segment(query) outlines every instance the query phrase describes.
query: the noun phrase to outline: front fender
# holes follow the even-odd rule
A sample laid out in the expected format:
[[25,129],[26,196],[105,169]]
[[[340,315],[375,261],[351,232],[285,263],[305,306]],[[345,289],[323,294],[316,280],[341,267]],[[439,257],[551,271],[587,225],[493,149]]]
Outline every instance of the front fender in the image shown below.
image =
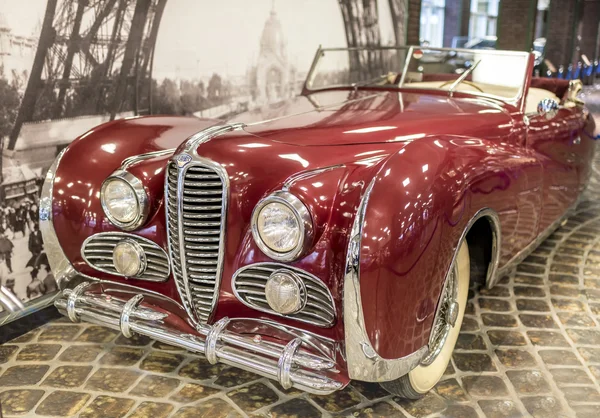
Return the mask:
[[[510,181],[501,170],[494,170],[494,161],[509,157],[510,151],[502,152],[494,142],[458,137],[437,137],[418,140],[408,145],[383,163],[374,179],[364,217],[360,248],[360,290],[366,334],[372,347],[379,356],[385,359],[402,358],[428,345],[430,331],[441,288],[461,236],[474,214],[488,203],[494,207],[492,191],[510,188]],[[479,190],[482,183],[486,183],[485,197]]]

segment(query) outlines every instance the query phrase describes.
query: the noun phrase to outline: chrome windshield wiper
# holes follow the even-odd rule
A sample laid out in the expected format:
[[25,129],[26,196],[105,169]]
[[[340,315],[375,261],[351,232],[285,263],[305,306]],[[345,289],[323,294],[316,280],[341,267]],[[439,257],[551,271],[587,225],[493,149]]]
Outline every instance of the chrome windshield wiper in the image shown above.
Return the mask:
[[463,73],[450,87],[448,91],[448,96],[451,97],[453,96],[454,90],[461,82],[465,80],[468,75],[472,73],[482,60],[478,60],[476,63],[463,72]]

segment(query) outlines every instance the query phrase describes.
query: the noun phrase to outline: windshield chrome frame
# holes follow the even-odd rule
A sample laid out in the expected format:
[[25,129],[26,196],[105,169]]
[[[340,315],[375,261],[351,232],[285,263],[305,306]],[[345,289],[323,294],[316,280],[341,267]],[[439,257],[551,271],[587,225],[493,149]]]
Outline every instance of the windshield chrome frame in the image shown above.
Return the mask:
[[[484,98],[494,99],[517,106],[522,102],[523,96],[526,90],[526,85],[528,78],[528,71],[532,70],[530,60],[531,53],[523,51],[495,50],[479,50],[460,48],[447,48],[425,47],[412,45],[396,46],[382,46],[348,47],[322,48],[320,44],[308,73],[304,84],[303,93],[316,92],[329,89],[342,88],[354,88],[351,84],[335,84],[320,88],[310,88],[315,76],[315,71],[324,52],[333,51],[355,51],[384,50],[407,50],[406,60],[402,71],[401,78],[396,87],[400,89],[431,90],[448,93],[446,89],[411,87],[409,83],[405,85],[405,79],[413,51],[419,49],[426,51],[454,52],[471,54],[476,53],[487,55],[514,56],[522,56],[526,61],[526,71],[524,71],[522,82],[514,97],[508,97],[478,92],[457,92]],[[380,89],[390,88],[390,86],[369,86],[368,88]]]

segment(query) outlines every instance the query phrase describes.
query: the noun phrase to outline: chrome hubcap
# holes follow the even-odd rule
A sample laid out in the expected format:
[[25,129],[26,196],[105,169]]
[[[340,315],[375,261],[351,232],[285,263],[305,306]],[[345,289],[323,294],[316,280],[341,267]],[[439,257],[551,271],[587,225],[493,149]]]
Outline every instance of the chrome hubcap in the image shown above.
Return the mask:
[[458,274],[456,266],[453,266],[452,270],[445,284],[434,321],[429,344],[429,353],[421,362],[422,365],[430,365],[437,358],[445,344],[451,329],[455,326],[458,317],[460,305],[457,301],[458,285]]

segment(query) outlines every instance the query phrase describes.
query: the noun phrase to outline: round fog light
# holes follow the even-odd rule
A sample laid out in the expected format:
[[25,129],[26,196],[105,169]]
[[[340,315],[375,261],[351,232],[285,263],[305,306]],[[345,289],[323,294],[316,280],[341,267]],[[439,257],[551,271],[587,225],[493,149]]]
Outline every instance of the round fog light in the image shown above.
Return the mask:
[[294,313],[302,309],[306,301],[306,292],[304,284],[300,278],[295,274],[286,270],[279,270],[272,273],[267,282],[265,288],[265,293],[266,299],[270,307],[275,311],[282,314],[289,314]]
[[115,268],[119,274],[128,277],[138,276],[144,272],[146,267],[146,257],[143,248],[136,242],[132,240],[123,240],[116,245],[113,251],[113,261]]

